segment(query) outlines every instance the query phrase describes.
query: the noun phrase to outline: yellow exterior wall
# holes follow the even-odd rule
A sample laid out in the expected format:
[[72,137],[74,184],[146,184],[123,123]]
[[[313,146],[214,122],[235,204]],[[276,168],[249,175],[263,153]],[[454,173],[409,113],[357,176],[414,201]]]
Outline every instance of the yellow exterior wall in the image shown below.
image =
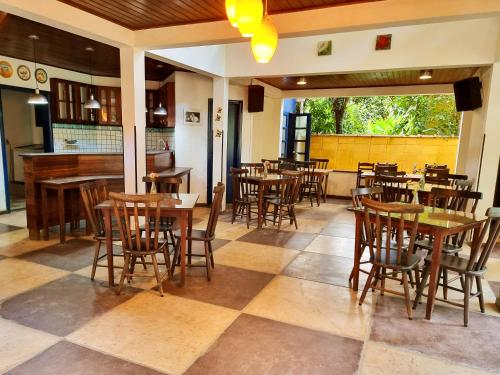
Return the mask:
[[426,163],[447,164],[452,174],[455,170],[455,166],[458,143],[458,137],[410,136],[370,136],[324,135],[313,135],[311,139],[310,158],[326,158],[330,160],[329,167],[335,170],[348,171],[357,171],[358,162],[394,162],[398,163],[398,169],[411,173],[416,163],[417,168],[423,168]]

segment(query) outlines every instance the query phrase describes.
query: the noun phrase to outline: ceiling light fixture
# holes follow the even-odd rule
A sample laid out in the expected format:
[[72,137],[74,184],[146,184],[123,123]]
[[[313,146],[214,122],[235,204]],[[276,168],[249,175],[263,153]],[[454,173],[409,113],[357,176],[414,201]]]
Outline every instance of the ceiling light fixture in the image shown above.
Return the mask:
[[432,78],[432,75],[433,71],[431,70],[422,70],[420,73],[419,79],[423,80],[427,80]]
[[265,2],[265,11],[261,23],[252,37],[251,42],[251,47],[255,60],[259,63],[268,63],[272,58],[278,45],[278,36],[277,31],[267,11],[267,0]]
[[[166,108],[163,107],[160,98],[158,107],[154,110],[153,114],[159,116],[167,116],[168,113],[167,112]],[[161,64],[157,64],[156,67],[158,69],[162,69],[163,67],[163,65]],[[158,93],[159,95],[160,85],[160,81],[158,81]]]
[[307,83],[307,81],[305,77],[302,77],[297,81],[297,85],[306,85]]
[[92,53],[94,52],[94,48],[90,46],[85,48],[85,51],[87,51],[89,55],[89,64],[90,86],[90,97],[89,99],[85,101],[84,106],[85,109],[99,109],[101,108],[101,104],[94,98],[93,87],[92,66]]
[[229,21],[233,27],[238,28],[238,25],[236,15],[236,4],[238,0],[226,0],[225,3],[226,13]]
[[[35,75],[34,73],[35,83],[35,92],[29,96],[28,100],[28,104],[37,105],[47,105],[48,101],[46,97],[40,93],[37,80]],[[36,35],[33,34],[28,36],[32,41],[33,43],[33,54],[35,69],[34,71],[36,72],[37,68],[36,43],[36,41],[40,38]]]
[[255,32],[261,23],[263,15],[263,5],[261,0],[237,0],[236,5],[236,21],[240,32],[243,37],[252,37]]

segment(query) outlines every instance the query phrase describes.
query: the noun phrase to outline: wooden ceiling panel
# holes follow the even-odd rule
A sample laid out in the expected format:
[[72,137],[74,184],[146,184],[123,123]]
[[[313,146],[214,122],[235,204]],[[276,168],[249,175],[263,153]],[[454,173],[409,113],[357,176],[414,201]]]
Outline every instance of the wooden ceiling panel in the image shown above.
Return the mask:
[[428,80],[419,80],[420,70],[389,71],[369,72],[342,74],[320,75],[306,76],[307,85],[297,85],[297,82],[300,77],[263,77],[258,79],[282,90],[301,90],[320,89],[343,88],[371,87],[392,86],[418,85],[439,84],[449,84],[459,80],[471,77],[476,73],[478,67],[467,67],[463,68],[454,68],[438,69],[434,70],[432,78]]
[[[35,34],[40,38],[37,43],[37,52],[38,62],[47,65],[84,73],[89,73],[89,54],[84,49],[91,45],[95,51],[92,55],[92,71],[93,75],[116,77],[120,77],[120,62],[119,49],[108,45],[73,34],[39,23],[16,16],[0,12],[0,55],[26,60],[33,61],[33,47],[28,35]],[[155,66],[160,62],[146,57],[145,66],[147,80],[163,80],[175,71],[185,70],[162,62],[162,69]]]
[[[225,0],[121,0],[118,5],[115,0],[58,0],[64,3],[133,30],[194,23],[217,21],[226,19],[225,6]],[[283,13],[326,7],[349,5],[357,3],[378,1],[382,0],[268,0],[269,14]]]

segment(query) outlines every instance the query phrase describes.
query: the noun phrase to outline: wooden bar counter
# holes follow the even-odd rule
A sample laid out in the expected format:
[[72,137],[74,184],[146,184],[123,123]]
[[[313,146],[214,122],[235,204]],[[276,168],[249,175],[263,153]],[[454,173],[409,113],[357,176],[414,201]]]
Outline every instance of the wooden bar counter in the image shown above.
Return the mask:
[[[29,232],[29,238],[33,240],[40,240],[40,231],[43,227],[41,181],[59,178],[77,178],[83,176],[118,176],[110,180],[110,191],[123,191],[124,187],[122,177],[124,173],[123,153],[27,153],[22,155],[24,162],[26,205],[27,225]],[[74,189],[65,193],[64,198],[64,214],[66,222],[84,219],[84,215],[79,192]],[[148,172],[161,172],[173,167],[171,156],[172,151],[154,151],[147,153],[146,166]],[[57,191],[47,190],[47,201],[46,218],[49,226],[59,225],[58,198]]]

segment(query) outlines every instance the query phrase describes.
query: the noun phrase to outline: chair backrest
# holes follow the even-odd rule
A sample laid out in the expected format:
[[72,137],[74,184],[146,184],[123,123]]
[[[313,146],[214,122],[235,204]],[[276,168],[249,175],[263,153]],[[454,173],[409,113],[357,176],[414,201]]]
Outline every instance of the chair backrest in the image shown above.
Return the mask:
[[444,166],[440,166],[436,167],[432,166],[433,167],[430,166],[425,168],[425,182],[428,183],[442,185],[450,185],[450,181],[451,182],[448,178],[449,173],[449,169]]
[[361,208],[363,207],[361,202],[363,198],[368,198],[372,200],[376,200],[380,202],[382,201],[382,197],[383,189],[381,186],[376,186],[372,187],[355,188],[351,189],[351,194],[353,206],[355,208]]
[[409,203],[410,199],[409,189],[408,184],[408,179],[404,177],[396,176],[385,176],[383,175],[378,177],[378,184],[383,188],[382,201],[385,202],[404,202]]
[[303,176],[303,172],[299,171],[282,171],[282,175],[291,178],[283,180],[282,184],[280,187],[280,197],[282,202],[287,205],[292,205],[297,201]]
[[230,172],[232,180],[232,203],[235,204],[235,202],[239,200],[250,192],[248,183],[246,180],[248,173],[248,169],[230,167]]
[[[406,204],[392,204],[375,201],[364,197],[361,202],[364,207],[364,227],[366,235],[366,240],[370,250],[371,257],[377,264],[392,266],[391,259],[395,258],[397,264],[402,265],[407,265],[410,258],[414,253],[414,245],[417,232],[419,214],[424,211],[424,206],[420,205]],[[403,239],[409,227],[409,240],[408,247],[404,249]],[[396,244],[391,242],[393,233],[396,233]],[[391,255],[391,251],[396,252],[395,257]],[[407,224],[406,221],[412,222]]]
[[395,163],[378,163],[374,165],[374,170],[376,174],[391,174],[391,173],[395,174],[397,171],[398,165]]
[[316,162],[312,161],[296,161],[297,169],[297,170],[302,172],[304,173],[303,182],[304,183],[309,183],[320,180],[319,179],[319,177],[315,176]]
[[[477,240],[473,242],[467,268],[468,271],[481,271],[485,269],[488,260],[491,253],[495,247],[500,235],[500,207],[491,207],[486,211],[487,220],[483,225]],[[483,245],[483,242],[488,232],[488,237],[485,243]]]
[[262,163],[268,162],[269,164],[268,170],[272,173],[277,173],[278,170],[281,163],[281,160],[265,159],[261,159]]
[[155,183],[157,186],[157,192],[162,193],[179,194],[179,188],[182,183],[182,177],[154,177],[146,176],[142,179],[146,184],[146,191],[149,193],[151,190],[152,183]]
[[225,186],[223,183],[219,182],[217,186],[213,190],[214,195],[207,225],[206,236],[212,239],[215,235],[215,231],[217,224],[222,205],[223,197],[225,190]]
[[241,163],[241,168],[247,169],[250,176],[256,176],[260,174],[263,170],[263,163]]
[[449,210],[466,211],[471,213],[475,213],[479,200],[482,199],[482,193],[478,192],[433,187],[431,190],[431,199],[434,207],[444,208]]
[[296,171],[297,169],[297,165],[295,162],[291,161],[282,161],[279,166],[279,170],[282,171],[286,170],[291,171]]
[[87,219],[92,231],[96,237],[104,235],[104,226],[102,212],[94,207],[100,203],[108,199],[108,184],[107,180],[97,180],[99,181],[85,183],[80,185],[80,191]]
[[442,165],[436,164],[427,164],[426,162],[425,166],[425,170],[430,169],[448,169],[448,166],[446,164]]
[[467,180],[468,179],[464,180],[452,180],[452,187],[453,187],[457,190],[461,190],[472,191],[474,186],[474,181],[473,179]]
[[[173,207],[182,201],[170,198],[170,195],[160,194],[132,194],[116,193],[110,192],[109,197],[113,200],[115,216],[118,224],[121,239],[124,250],[141,252],[148,251],[153,251],[159,249],[159,233],[161,213],[161,207]],[[144,227],[141,227],[140,217],[144,217]],[[144,242],[141,236],[144,232]]]
[[321,158],[310,158],[310,161],[316,162],[316,168],[323,169],[328,169],[329,159]]
[[374,163],[362,162],[358,162],[358,172],[370,171],[374,171],[375,165]]

